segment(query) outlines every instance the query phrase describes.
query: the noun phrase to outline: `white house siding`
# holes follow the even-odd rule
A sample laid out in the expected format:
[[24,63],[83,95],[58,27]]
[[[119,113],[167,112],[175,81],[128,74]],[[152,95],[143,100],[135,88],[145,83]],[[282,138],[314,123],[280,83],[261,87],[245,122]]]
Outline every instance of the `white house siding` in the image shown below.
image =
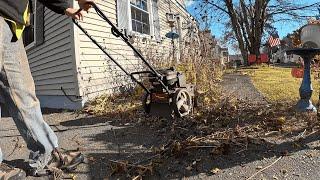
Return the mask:
[[[142,47],[144,50],[145,55],[154,61],[166,60],[170,59],[177,63],[182,57],[184,49],[185,51],[184,44],[184,39],[189,38],[186,37],[187,29],[185,28],[188,23],[191,22],[192,17],[190,15],[184,8],[183,0],[158,0],[158,7],[160,23],[160,34],[162,39],[161,43],[157,43],[156,41],[152,40],[144,44],[134,45]],[[172,30],[167,22],[166,13],[170,12],[180,16],[180,23],[176,22],[175,27],[171,28],[180,35],[180,37],[174,40],[174,47],[171,39],[164,36]],[[172,55],[174,51],[174,56]]]
[[[79,30],[76,31],[79,33],[76,45],[78,43],[80,61],[77,68],[80,88],[84,99],[90,98],[102,93],[106,93],[106,90],[111,90],[117,87],[121,87],[123,79],[127,80],[127,78],[103,53]],[[132,64],[137,64],[133,54],[130,50],[121,40],[114,37],[111,33],[110,26],[99,17],[92,9],[90,13],[85,15],[85,20],[81,24],[97,41],[105,46],[112,51],[109,51],[114,58],[118,59],[121,64],[127,63],[127,61],[122,61],[123,57],[117,55],[112,50],[122,54],[128,58]],[[116,2],[108,0],[106,1],[101,1],[97,2],[98,6],[102,9],[112,22],[116,23]]]
[[[161,37],[166,38],[160,46],[162,46],[164,50],[161,54],[166,53],[169,58],[172,58],[172,54],[173,48],[171,40],[165,37],[166,33],[170,32],[171,28],[167,22],[166,15],[166,13],[171,11],[175,14],[179,14],[180,16],[180,23],[175,23],[175,28],[172,28],[180,34],[179,38],[175,40],[174,45],[175,43],[175,59],[179,58],[182,54],[184,49],[184,43],[183,39],[185,39],[186,34],[187,30],[184,28],[191,19],[190,14],[184,9],[180,6],[183,6],[182,1],[184,0],[161,0],[160,3],[161,1],[159,8],[160,24],[161,28]],[[180,31],[179,33],[178,26],[181,26]],[[170,52],[170,54],[167,53]]]
[[[129,77],[125,76],[123,72],[107,57],[79,30],[75,30],[75,44],[79,54],[78,57],[77,73],[79,82],[80,94],[84,99],[84,101],[105,93],[110,93],[117,89],[118,89],[131,82]],[[159,0],[158,4],[159,6],[160,30],[160,35],[163,40],[159,42],[149,36],[136,35],[134,46],[141,50],[144,55],[151,61],[156,61],[162,59],[168,59],[172,58],[172,48],[171,39],[166,38],[165,36],[171,29],[166,21],[166,13],[171,11],[180,15],[183,22],[187,19],[191,19],[188,13],[184,9],[180,7],[175,0]],[[113,36],[110,31],[110,26],[105,22],[91,9],[90,13],[85,15],[84,21],[80,24],[100,43],[104,44],[110,54],[129,71],[141,69],[142,68],[141,64],[129,47],[120,39]],[[117,25],[117,7],[116,0],[104,0],[100,1],[96,1],[101,10],[102,9],[115,25]],[[179,42],[176,39],[176,47],[179,47],[178,51],[182,49],[182,42],[180,47],[178,46]],[[183,33],[183,37],[185,33],[183,29]],[[180,22],[181,26],[184,23]]]
[[44,43],[36,47],[27,50],[27,53],[31,70],[36,86],[36,93],[41,103],[41,107],[77,109],[77,108],[81,107],[81,103],[72,103],[64,96],[60,88],[63,87],[69,95],[74,96],[79,94],[77,84],[77,80],[75,74],[75,61],[73,56],[74,48],[71,33],[72,23],[70,18],[57,14],[46,8],[45,7],[44,16]]

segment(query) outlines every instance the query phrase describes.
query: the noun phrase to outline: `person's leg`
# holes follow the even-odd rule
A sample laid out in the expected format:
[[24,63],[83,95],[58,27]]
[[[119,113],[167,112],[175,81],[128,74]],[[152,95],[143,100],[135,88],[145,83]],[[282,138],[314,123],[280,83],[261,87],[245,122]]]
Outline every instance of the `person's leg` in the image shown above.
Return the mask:
[[[1,72],[3,64],[2,61],[3,47],[2,38],[3,40],[2,36],[3,38],[3,33],[0,33],[0,72]],[[1,87],[0,89],[0,122],[1,120],[1,104],[4,103],[3,97],[1,91]],[[2,163],[3,159],[3,157],[2,152],[0,147],[0,163]],[[1,21],[0,22],[0,32],[2,32],[2,28]],[[1,85],[1,79],[0,81],[0,87]]]
[[[4,47],[3,46],[3,33],[0,33],[0,72],[2,71],[3,67],[3,59],[2,59]],[[0,76],[0,122],[1,120],[1,106],[4,102],[3,93],[1,92],[1,88],[3,85],[2,81],[1,80],[1,74]],[[0,147],[0,163],[2,163],[3,159],[3,155]],[[3,27],[0,19],[0,32],[2,32]],[[0,18],[1,20],[1,16]]]
[[[0,149],[0,162],[1,164],[3,160],[3,156],[1,148]],[[0,118],[1,120],[1,115]]]
[[40,104],[35,94],[35,85],[30,71],[26,53],[21,39],[16,42],[11,42],[12,37],[12,33],[8,24],[0,16],[0,26],[2,26],[1,34],[3,35],[2,40],[3,45],[2,58],[3,67],[0,73],[0,91],[4,99],[6,107],[7,107],[19,131],[27,144],[27,147],[33,152],[32,157],[35,161],[30,164],[33,167],[37,169],[43,169],[51,158],[51,154],[54,148],[58,148],[58,141],[56,136],[53,131],[43,119],[40,107]]
[[[18,180],[20,179],[22,180],[26,178],[26,174],[23,170],[16,168],[13,167],[7,164],[3,163],[3,157],[2,152],[0,147],[0,179],[14,179]],[[3,39],[4,35],[3,28],[3,23],[0,16],[0,73],[3,69],[3,60],[4,44]],[[0,75],[0,121],[1,119],[1,105],[5,104],[4,103],[4,93],[6,93],[2,91],[2,89],[4,86],[4,85],[1,78],[1,73]]]

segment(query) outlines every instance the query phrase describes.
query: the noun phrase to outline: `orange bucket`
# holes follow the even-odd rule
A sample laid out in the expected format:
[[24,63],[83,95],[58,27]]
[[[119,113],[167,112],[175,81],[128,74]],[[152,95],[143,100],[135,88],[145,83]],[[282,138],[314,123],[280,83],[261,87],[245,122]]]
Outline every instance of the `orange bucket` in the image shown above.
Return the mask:
[[292,68],[291,73],[293,77],[298,78],[303,78],[304,70],[303,68]]

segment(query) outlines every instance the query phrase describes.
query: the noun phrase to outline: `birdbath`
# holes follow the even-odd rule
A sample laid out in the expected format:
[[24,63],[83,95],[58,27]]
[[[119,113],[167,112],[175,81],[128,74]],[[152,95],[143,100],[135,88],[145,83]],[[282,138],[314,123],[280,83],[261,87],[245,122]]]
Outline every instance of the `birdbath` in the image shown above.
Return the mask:
[[297,104],[296,107],[299,112],[316,112],[316,108],[312,103],[310,99],[311,99],[313,88],[312,88],[310,72],[310,64],[312,59],[318,54],[320,54],[320,48],[296,48],[287,51],[287,54],[294,54],[298,55],[302,57],[304,61],[304,70],[303,79],[301,85],[299,89],[300,99]]

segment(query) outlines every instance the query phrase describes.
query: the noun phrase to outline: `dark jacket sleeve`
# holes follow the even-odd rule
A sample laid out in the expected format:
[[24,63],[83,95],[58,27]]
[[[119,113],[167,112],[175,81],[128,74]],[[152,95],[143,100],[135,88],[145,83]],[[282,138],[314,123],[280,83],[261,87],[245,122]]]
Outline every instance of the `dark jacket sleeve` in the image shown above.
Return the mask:
[[66,9],[70,7],[69,2],[68,4],[68,0],[37,0],[40,2],[45,6],[49,8],[51,10],[59,14],[64,14]]

